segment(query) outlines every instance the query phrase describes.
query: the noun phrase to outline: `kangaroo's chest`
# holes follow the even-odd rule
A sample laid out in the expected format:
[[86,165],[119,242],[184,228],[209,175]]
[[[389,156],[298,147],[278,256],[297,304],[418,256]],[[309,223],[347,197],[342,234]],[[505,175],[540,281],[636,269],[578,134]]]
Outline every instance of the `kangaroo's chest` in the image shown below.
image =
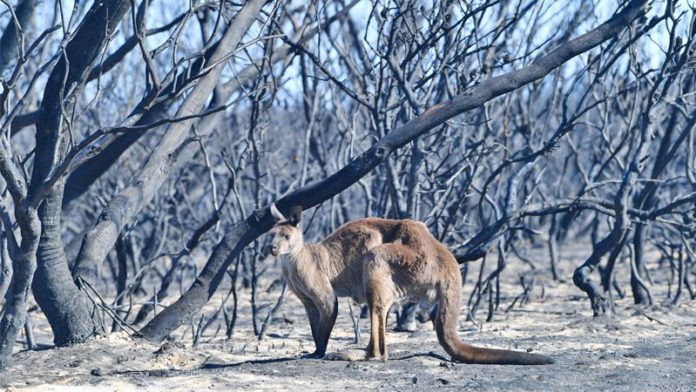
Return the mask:
[[297,294],[306,292],[305,286],[311,282],[307,282],[307,277],[302,274],[298,269],[296,264],[288,261],[284,259],[281,265],[282,271],[283,276],[289,287],[291,291],[295,292]]
[[364,287],[362,279],[362,271],[359,265],[338,263],[330,265],[320,265],[316,263],[300,263],[290,260],[284,260],[281,265],[283,275],[290,289],[297,294],[309,295],[312,287],[330,285],[337,297],[350,297],[360,303],[365,302]]

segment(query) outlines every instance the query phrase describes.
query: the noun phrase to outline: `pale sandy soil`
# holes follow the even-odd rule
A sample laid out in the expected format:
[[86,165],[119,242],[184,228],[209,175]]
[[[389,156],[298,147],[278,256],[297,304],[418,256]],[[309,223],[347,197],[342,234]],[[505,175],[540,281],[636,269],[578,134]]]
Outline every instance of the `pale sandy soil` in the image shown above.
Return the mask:
[[[352,362],[297,359],[303,351],[314,350],[302,304],[291,294],[278,313],[264,340],[258,343],[251,331],[246,291],[240,291],[240,319],[232,340],[212,336],[216,329],[211,327],[197,348],[191,348],[191,327],[179,329],[174,341],[162,346],[131,338],[123,332],[95,339],[87,343],[67,348],[21,352],[15,355],[13,369],[3,383],[13,391],[27,390],[48,391],[80,390],[91,391],[308,390],[380,389],[395,390],[436,389],[503,391],[529,390],[696,391],[696,301],[689,301],[687,293],[676,308],[665,305],[668,275],[653,270],[656,285],[651,288],[659,305],[643,310],[632,308],[630,298],[619,300],[620,314],[607,319],[593,319],[586,299],[570,282],[572,262],[561,268],[567,283],[552,282],[546,272],[538,272],[531,303],[504,311],[522,290],[517,283],[519,272],[531,273],[520,263],[513,263],[503,274],[503,297],[500,310],[491,322],[485,323],[486,307],[482,307],[477,316],[478,325],[460,318],[460,335],[465,342],[483,346],[533,351],[553,356],[555,365],[532,367],[452,364],[437,342],[431,324],[421,324],[415,333],[388,332],[390,360],[386,362]],[[338,320],[329,345],[330,352],[353,347],[353,330],[346,299],[340,299]],[[47,329],[44,321],[34,312],[38,341],[50,342],[50,336],[40,334]],[[261,303],[275,303],[277,292],[259,294]],[[367,342],[368,320],[361,320],[363,345]],[[464,290],[465,300],[473,288],[471,272]],[[219,305],[220,297],[216,296],[205,310],[211,311]],[[626,265],[619,265],[619,275],[625,275]],[[265,284],[274,276],[271,269]],[[391,328],[395,318],[390,317]]]

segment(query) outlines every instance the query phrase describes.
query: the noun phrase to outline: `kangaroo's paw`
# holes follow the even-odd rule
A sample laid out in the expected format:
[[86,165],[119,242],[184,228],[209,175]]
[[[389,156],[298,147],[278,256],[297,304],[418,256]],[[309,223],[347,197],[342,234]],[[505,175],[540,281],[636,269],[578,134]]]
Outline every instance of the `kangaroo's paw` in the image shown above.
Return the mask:
[[383,361],[381,362],[387,361],[388,357],[386,354],[385,355],[369,356],[368,355],[366,359],[372,361]]
[[316,351],[312,353],[305,353],[301,355],[301,358],[306,359],[322,359],[325,355],[326,354],[322,353]]

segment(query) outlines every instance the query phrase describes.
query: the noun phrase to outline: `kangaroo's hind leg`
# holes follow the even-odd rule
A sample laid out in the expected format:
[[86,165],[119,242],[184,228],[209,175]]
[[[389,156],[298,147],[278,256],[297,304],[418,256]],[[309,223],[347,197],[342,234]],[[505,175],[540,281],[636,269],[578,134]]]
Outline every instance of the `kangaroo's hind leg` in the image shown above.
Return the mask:
[[388,261],[380,250],[381,247],[377,247],[366,254],[363,262],[365,291],[370,312],[370,318],[371,328],[370,341],[366,349],[368,358],[386,360],[388,356],[386,344],[386,324],[388,312],[395,299],[394,283]]

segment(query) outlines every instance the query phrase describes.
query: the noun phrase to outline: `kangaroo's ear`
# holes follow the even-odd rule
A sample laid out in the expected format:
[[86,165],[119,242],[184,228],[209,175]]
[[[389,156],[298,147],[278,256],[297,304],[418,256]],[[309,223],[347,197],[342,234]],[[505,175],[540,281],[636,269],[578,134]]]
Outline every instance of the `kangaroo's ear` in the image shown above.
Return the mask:
[[291,208],[290,217],[288,218],[288,222],[293,225],[296,226],[300,223],[302,214],[302,207],[300,206],[294,206]]
[[270,207],[270,211],[272,216],[274,219],[276,224],[282,223],[288,220],[283,214],[279,211],[274,203],[272,203]]

